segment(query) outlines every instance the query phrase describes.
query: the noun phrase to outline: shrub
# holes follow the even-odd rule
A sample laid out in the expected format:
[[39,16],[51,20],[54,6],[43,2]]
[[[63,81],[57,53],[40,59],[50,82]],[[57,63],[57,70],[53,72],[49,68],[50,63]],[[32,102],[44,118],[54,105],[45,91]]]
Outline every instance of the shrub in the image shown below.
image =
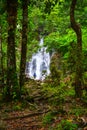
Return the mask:
[[78,127],[76,123],[75,125],[71,120],[62,120],[60,124],[59,123],[55,130],[77,130]]

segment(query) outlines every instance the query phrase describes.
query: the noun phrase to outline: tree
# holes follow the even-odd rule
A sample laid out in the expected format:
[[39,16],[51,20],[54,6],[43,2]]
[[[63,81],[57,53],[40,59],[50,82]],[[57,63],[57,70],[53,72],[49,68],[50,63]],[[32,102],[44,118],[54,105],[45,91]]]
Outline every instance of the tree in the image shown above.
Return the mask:
[[1,0],[0,2],[0,87],[2,88],[4,84],[4,76],[3,63],[3,54],[2,41],[3,43],[2,36],[2,32],[3,34],[2,29],[2,23],[3,19],[2,21],[3,18],[1,20],[1,17],[3,17],[2,15],[4,14],[5,10],[5,0],[3,1]]
[[74,13],[77,0],[72,0],[71,6],[70,9],[70,20],[72,29],[75,31],[77,38],[77,48],[76,59],[77,57],[76,63],[76,67],[75,82],[75,89],[76,95],[77,97],[81,97],[82,95],[82,88],[81,90],[82,84],[82,72],[83,74],[82,70],[83,72],[82,65],[83,67],[82,60],[82,34],[80,25],[75,21],[75,18]]
[[16,88],[18,84],[17,85],[17,80],[16,67],[16,63],[15,48],[15,32],[16,28],[17,12],[17,3],[18,5],[17,1],[18,2],[17,0],[13,1],[11,0],[7,0],[6,2],[7,6],[6,4],[7,16],[8,28],[8,32],[7,43],[8,41],[7,48],[7,81],[6,96],[7,100],[10,100],[13,96],[16,91],[17,93],[17,88]]
[[27,35],[28,21],[28,0],[22,0],[22,6],[23,12],[22,16],[23,14],[22,27],[22,39],[21,52],[21,56],[20,69],[20,82],[19,80],[20,84],[20,91],[21,89],[24,84],[25,78],[25,74],[26,60],[27,46]]
[[[3,59],[2,46],[2,34],[1,29],[2,31],[1,23],[0,26],[0,87],[2,87],[4,82],[3,79]],[[1,15],[0,14],[0,16],[1,16]],[[0,22],[1,22],[1,21],[0,20]]]

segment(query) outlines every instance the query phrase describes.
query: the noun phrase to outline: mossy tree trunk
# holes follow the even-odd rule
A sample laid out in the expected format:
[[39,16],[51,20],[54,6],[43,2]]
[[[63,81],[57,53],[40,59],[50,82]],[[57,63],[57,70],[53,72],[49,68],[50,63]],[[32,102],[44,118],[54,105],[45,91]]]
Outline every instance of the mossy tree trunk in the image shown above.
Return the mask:
[[19,80],[20,84],[20,91],[23,85],[24,85],[25,77],[25,73],[26,61],[27,47],[27,36],[28,22],[28,0],[22,0],[22,6],[23,12],[22,17],[23,15],[22,26],[22,39],[21,52],[21,56],[20,69],[20,82]]
[[15,32],[16,28],[17,12],[17,0],[7,0],[6,3],[7,1],[6,5],[7,4],[6,8],[7,10],[7,14],[8,30],[8,34],[7,43],[8,41],[7,48],[7,85],[6,94],[7,100],[10,100],[12,97],[14,90],[17,91],[16,89],[17,85],[17,79],[16,66],[16,62],[15,47]]
[[82,67],[83,69],[82,65],[83,67],[82,62],[82,34],[80,25],[75,21],[75,18],[74,13],[77,0],[72,0],[70,10],[70,20],[72,29],[75,31],[77,38],[77,45],[76,58],[77,58],[76,63],[76,67],[75,82],[75,89],[76,95],[77,97],[81,97],[82,95],[82,88],[81,90],[82,86],[82,75],[83,71]]
[[[3,64],[3,58],[2,45],[2,31],[1,20],[0,22],[0,88],[3,88],[4,82],[4,77]],[[1,15],[0,14],[0,16],[1,16]]]

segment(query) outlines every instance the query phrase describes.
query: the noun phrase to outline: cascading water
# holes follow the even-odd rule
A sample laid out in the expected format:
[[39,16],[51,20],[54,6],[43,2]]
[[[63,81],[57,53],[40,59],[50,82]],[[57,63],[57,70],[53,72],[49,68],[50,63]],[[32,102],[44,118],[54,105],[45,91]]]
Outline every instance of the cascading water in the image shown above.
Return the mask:
[[26,67],[27,76],[31,78],[33,78],[37,80],[44,80],[46,76],[50,74],[50,68],[49,70],[50,62],[50,54],[46,52],[46,47],[43,47],[43,38],[41,38],[40,43],[41,50],[40,48],[36,54],[33,54],[33,55],[30,62],[29,63]]

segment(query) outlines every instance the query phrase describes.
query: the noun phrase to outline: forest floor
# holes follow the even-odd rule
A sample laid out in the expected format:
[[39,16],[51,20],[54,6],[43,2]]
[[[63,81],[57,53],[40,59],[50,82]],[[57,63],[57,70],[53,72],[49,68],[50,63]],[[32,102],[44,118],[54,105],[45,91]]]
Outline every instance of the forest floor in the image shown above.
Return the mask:
[[[63,121],[67,120],[69,123],[73,122],[79,126],[79,128],[75,130],[87,130],[87,104],[85,104],[77,98],[78,99],[67,97],[66,101],[63,105],[62,103],[62,109],[59,108],[58,105],[54,106],[50,105],[52,104],[48,102],[48,97],[44,97],[44,94],[40,85],[44,83],[34,81],[29,83],[27,81],[26,86],[27,90],[28,88],[29,94],[29,96],[25,96],[28,95],[28,94],[23,95],[23,101],[20,102],[18,101],[13,102],[9,103],[3,103],[0,107],[0,130],[65,130],[65,128],[59,129],[61,127],[56,127],[61,123],[62,119]],[[68,125],[67,129],[68,128],[67,130],[74,130],[73,128],[71,129]],[[53,116],[50,116],[50,113],[53,113]],[[49,114],[48,115],[48,116],[45,115]]]

